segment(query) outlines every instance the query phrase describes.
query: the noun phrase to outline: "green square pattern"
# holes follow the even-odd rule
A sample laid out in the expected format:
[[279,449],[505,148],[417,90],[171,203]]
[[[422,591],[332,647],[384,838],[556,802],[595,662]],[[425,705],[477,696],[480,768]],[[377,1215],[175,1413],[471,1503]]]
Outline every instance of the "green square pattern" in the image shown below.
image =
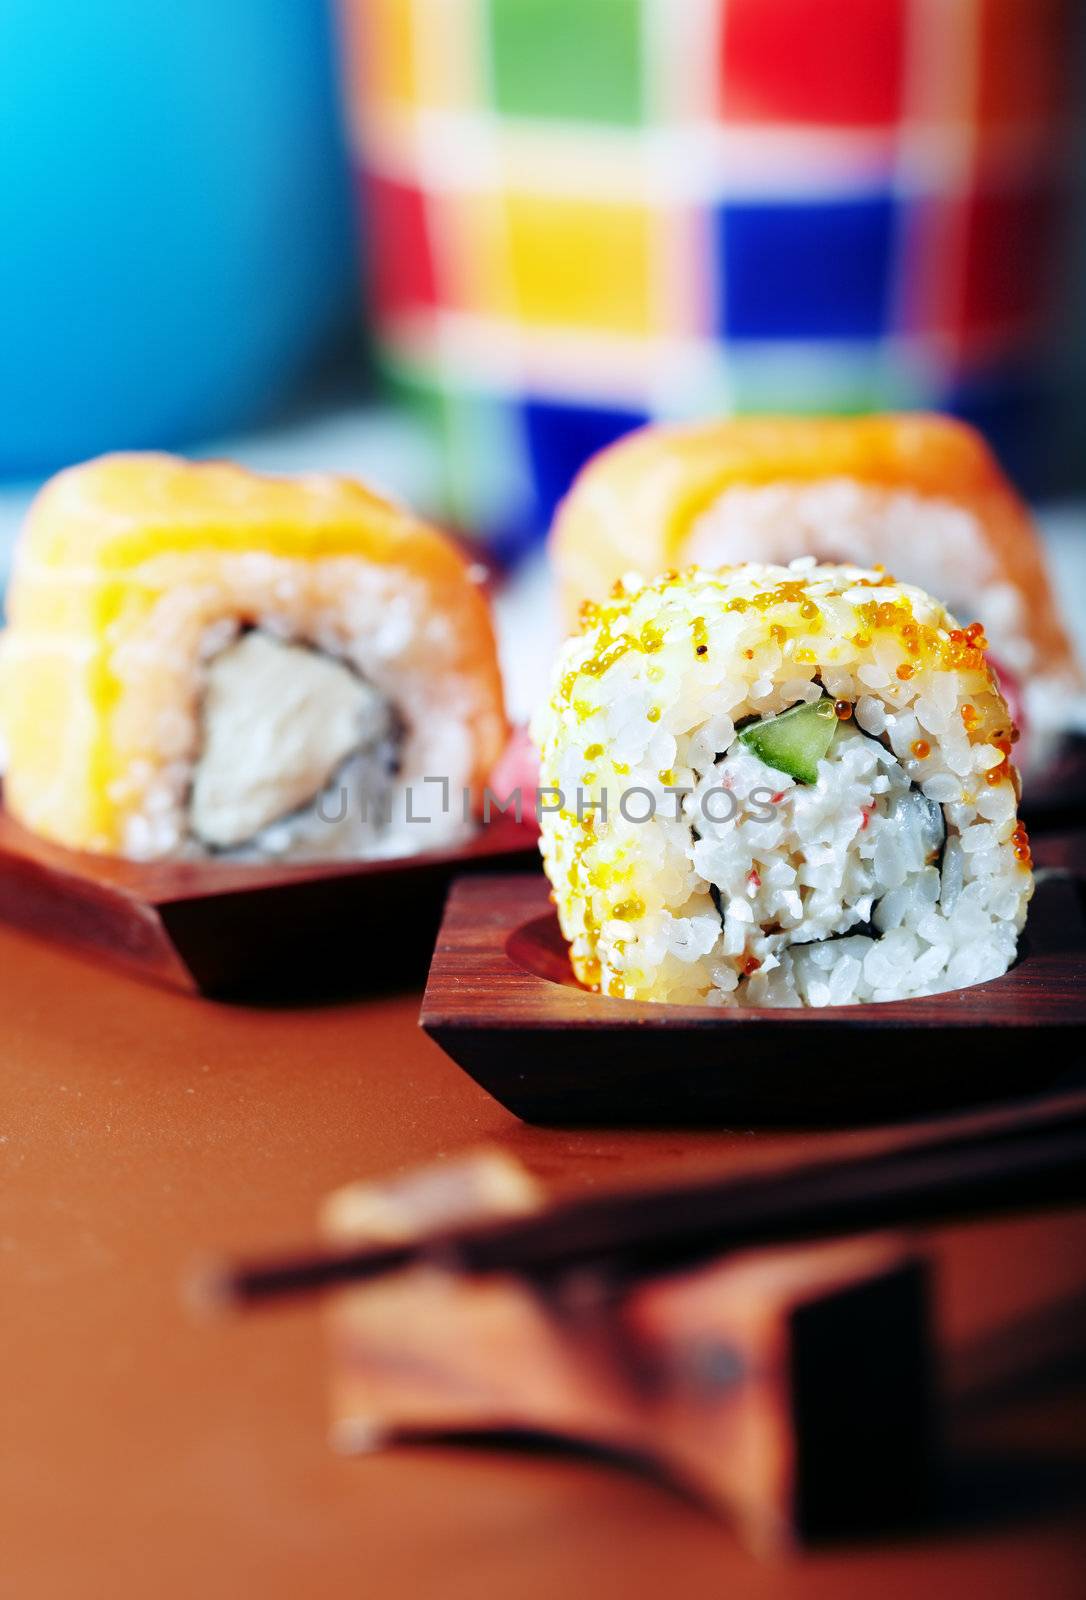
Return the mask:
[[516,402],[458,386],[446,387],[439,369],[418,365],[386,347],[377,346],[376,363],[384,394],[416,419],[431,445],[440,473],[441,514],[462,534],[486,534],[526,522],[534,507],[532,480]]
[[641,0],[487,0],[495,104],[501,112],[516,116],[630,125],[640,122],[643,114]]

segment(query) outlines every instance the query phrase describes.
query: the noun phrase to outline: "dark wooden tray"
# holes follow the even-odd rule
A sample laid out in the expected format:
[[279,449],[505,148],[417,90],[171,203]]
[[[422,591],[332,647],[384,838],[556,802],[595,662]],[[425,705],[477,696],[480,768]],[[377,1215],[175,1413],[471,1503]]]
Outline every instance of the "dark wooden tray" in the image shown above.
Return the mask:
[[1079,1081],[1086,1042],[1086,928],[1081,875],[1086,849],[1077,842],[1053,837],[1042,845],[1040,878],[1019,960],[1011,972],[992,982],[947,994],[900,1002],[823,1009],[725,1010],[620,1001],[589,992],[573,979],[546,882],[533,874],[454,884],[434,954],[421,1015],[422,1026],[450,1056],[507,1108],[528,1122],[558,1125],[775,1125],[863,1122],[982,1102]]
[[1025,778],[1019,811],[1032,834],[1081,828],[1086,826],[1086,738],[1073,733],[1065,738],[1044,769]]
[[0,809],[0,919],[126,968],[139,976],[210,996],[281,999],[418,981],[425,973],[448,884],[456,874],[527,865],[538,856],[534,834],[511,817],[498,817],[457,850],[392,860],[295,865],[246,865],[203,862],[138,863],[71,852],[32,836]]

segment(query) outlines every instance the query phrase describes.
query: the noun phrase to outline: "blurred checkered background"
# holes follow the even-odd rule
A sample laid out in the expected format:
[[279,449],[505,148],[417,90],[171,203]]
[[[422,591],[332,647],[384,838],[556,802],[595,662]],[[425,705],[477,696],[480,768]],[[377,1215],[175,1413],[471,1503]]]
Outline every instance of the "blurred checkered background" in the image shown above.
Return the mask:
[[1054,0],[758,0],[342,0],[352,152],[369,241],[378,360],[396,388],[441,424],[453,517],[465,525],[510,539],[542,526],[579,461],[642,420],[723,411],[840,410],[929,405],[980,421],[1014,468],[1037,397],[1038,352],[1054,297],[1063,210],[1068,8]]

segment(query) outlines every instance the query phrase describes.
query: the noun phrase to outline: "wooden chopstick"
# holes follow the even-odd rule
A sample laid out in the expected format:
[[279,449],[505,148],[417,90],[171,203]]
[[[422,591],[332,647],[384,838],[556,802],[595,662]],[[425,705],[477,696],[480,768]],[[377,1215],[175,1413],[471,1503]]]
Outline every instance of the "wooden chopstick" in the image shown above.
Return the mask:
[[1086,1201],[1086,1090],[871,1136],[859,1154],[811,1161],[788,1171],[713,1178],[558,1201],[526,1217],[469,1225],[402,1244],[299,1252],[276,1259],[232,1264],[201,1276],[200,1301],[239,1307],[361,1283],[425,1260],[467,1274],[510,1272],[545,1281],[586,1266],[621,1276],[663,1270],[704,1257],[753,1247],[1038,1206]]

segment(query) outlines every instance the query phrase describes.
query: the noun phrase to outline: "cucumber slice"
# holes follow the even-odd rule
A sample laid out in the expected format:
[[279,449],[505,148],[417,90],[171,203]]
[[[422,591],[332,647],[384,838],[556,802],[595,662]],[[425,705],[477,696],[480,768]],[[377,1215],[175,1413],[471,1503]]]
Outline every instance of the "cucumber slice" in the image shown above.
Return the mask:
[[826,696],[817,701],[799,704],[776,716],[765,718],[743,729],[737,737],[767,765],[805,784],[814,784],[818,777],[818,763],[827,753],[838,724],[833,702]]

